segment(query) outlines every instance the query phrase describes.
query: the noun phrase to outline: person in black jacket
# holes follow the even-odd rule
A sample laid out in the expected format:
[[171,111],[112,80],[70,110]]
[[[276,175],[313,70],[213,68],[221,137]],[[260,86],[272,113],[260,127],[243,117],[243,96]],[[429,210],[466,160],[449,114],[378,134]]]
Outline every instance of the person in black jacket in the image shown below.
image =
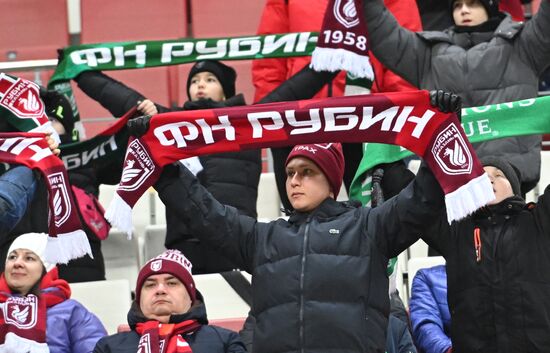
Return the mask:
[[[195,172],[200,181],[213,196],[223,204],[235,207],[240,213],[253,217],[257,216],[256,208],[257,190],[261,168],[261,159],[259,150],[215,154],[186,160],[185,165]],[[245,104],[242,94],[235,95],[235,72],[229,67],[217,61],[208,60],[196,63],[190,72],[187,82],[188,101],[181,108],[187,110],[213,108],[224,106],[233,106]],[[88,95],[100,103],[115,116],[121,116],[137,103],[141,113],[150,115],[169,111],[169,109],[144,98],[140,93],[109,77],[100,72],[89,72],[81,73],[76,79],[79,87]],[[166,248],[179,249],[193,262],[196,274],[227,271],[239,267],[212,247],[204,245],[171,210],[167,208],[166,216],[167,222]],[[326,83],[331,81],[338,73],[316,72],[307,66],[266,96],[258,104],[312,98]],[[198,159],[204,170],[197,174],[201,167],[196,168]],[[215,101],[221,98],[226,100]]]
[[[270,353],[295,352],[384,352],[386,347],[386,332],[390,307],[389,302],[387,269],[388,259],[395,256],[415,242],[444,204],[443,192],[428,167],[422,166],[414,181],[395,197],[373,209],[362,207],[357,203],[337,202],[335,198],[343,181],[344,161],[340,143],[295,145],[287,160],[287,194],[295,210],[288,220],[281,219],[267,223],[262,223],[253,218],[241,215],[234,208],[222,205],[209,194],[188,169],[182,166],[167,165],[155,186],[161,199],[169,207],[173,207],[179,217],[203,240],[220,250],[252,275],[253,314],[256,319],[253,341],[253,352]],[[136,135],[147,130],[148,118],[143,116],[128,123],[130,131]],[[453,99],[456,104],[457,96],[432,94],[433,98]]]
[[[76,78],[77,85],[89,96],[97,101],[115,116],[120,117],[136,104],[140,113],[151,115],[176,110],[193,110],[245,105],[243,94],[235,95],[236,73],[234,69],[216,60],[198,61],[191,69],[187,80],[186,89],[189,100],[180,108],[171,109],[154,103],[136,91],[100,72],[89,71],[81,74]],[[191,158],[181,161],[195,173],[201,182],[220,202],[237,208],[241,214],[256,217],[257,190],[261,171],[261,150],[256,150],[214,154]],[[180,250],[193,262],[196,274],[229,271],[238,267],[224,256],[201,242],[174,213],[171,208],[166,208],[167,231],[165,243],[166,248]]]
[[448,302],[451,314],[451,324],[452,351],[460,353],[493,352],[548,352],[550,348],[550,301],[550,254],[550,186],[546,187],[544,194],[540,196],[537,203],[526,204],[521,195],[519,174],[506,159],[495,157],[484,157],[481,161],[492,182],[496,200],[467,218],[449,225],[442,213],[432,221],[433,227],[422,238],[446,259]]
[[122,332],[100,339],[94,349],[94,353],[113,353],[158,352],[174,353],[179,352],[210,353],[244,353],[246,350],[237,333],[220,327],[209,325],[202,296],[195,286],[191,272],[192,264],[182,253],[176,250],[168,250],[147,262],[140,270],[135,288],[136,298],[133,302],[128,314],[128,323],[131,331]]

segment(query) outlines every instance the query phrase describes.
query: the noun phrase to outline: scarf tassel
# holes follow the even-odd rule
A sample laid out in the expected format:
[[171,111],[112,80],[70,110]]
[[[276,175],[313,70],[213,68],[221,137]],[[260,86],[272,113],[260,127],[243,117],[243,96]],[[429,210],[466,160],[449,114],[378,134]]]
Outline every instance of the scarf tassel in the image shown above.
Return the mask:
[[5,340],[3,344],[0,344],[0,352],[17,352],[40,353],[49,353],[50,351],[46,343],[34,341],[20,336],[12,332],[8,332],[5,337]]
[[453,221],[462,219],[469,215],[481,207],[485,206],[489,202],[494,200],[495,196],[492,190],[492,185],[486,172],[471,180],[454,191],[444,195],[447,212],[447,216],[449,224]]
[[105,217],[109,222],[113,226],[127,233],[128,239],[131,239],[132,233],[132,209],[128,203],[117,193],[115,193],[111,202],[108,208],[105,213]]
[[366,78],[370,80],[374,80],[374,73],[368,56],[359,55],[353,52],[340,48],[331,48],[317,47],[312,54],[311,67],[316,71],[327,71],[334,72],[340,70],[345,70],[353,77],[359,77]]
[[87,254],[93,259],[92,251],[85,232],[81,230],[77,230],[67,233],[61,233],[54,237],[49,237],[45,252],[46,261],[53,264],[59,263],[66,264],[72,259],[81,257]]

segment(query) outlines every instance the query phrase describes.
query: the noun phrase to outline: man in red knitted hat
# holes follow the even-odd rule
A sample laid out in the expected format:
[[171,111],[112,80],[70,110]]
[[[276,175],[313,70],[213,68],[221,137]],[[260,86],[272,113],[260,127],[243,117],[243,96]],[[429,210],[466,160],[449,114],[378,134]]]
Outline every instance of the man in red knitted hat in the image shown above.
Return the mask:
[[250,311],[256,320],[253,335],[252,352],[271,353],[305,351],[313,353],[333,351],[350,352],[379,352],[385,349],[389,310],[388,281],[386,270],[388,259],[395,256],[415,242],[430,222],[431,214],[444,207],[442,192],[431,172],[425,167],[421,168],[416,179],[396,197],[373,209],[349,202],[336,202],[343,176],[344,160],[340,144],[336,143],[296,145],[288,156],[286,167],[286,192],[295,212],[286,220],[281,219],[262,224],[253,218],[240,215],[236,209],[219,203],[204,189],[186,168],[172,165],[166,166],[155,187],[164,203],[178,211],[178,216],[202,239],[218,249],[253,276],[252,284],[253,306]]
[[246,350],[237,333],[216,326],[208,325],[205,308],[202,296],[196,289],[191,270],[192,266],[189,260],[178,250],[168,250],[148,261],[139,272],[135,290],[136,297],[128,314],[128,323],[130,327],[130,331],[118,333],[101,339],[94,350],[95,353],[107,352],[114,353],[136,352],[167,353],[181,353],[185,352],[206,353],[245,353]]
[[[435,178],[426,166],[422,166],[414,180],[396,196],[372,209],[353,202],[340,202],[336,200],[343,179],[344,161],[340,143],[321,143],[294,146],[286,162],[286,193],[295,211],[287,220],[280,219],[265,223],[238,213],[237,209],[220,203],[205,189],[188,169],[179,165],[166,165],[155,187],[166,206],[174,209],[181,220],[200,238],[223,253],[242,269],[252,274],[252,315],[256,320],[253,335],[252,352],[271,353],[296,352],[320,353],[331,352],[351,352],[364,353],[385,351],[389,311],[388,280],[387,269],[388,259],[394,257],[418,240],[419,236],[430,226],[433,216],[445,207],[443,193]],[[432,104],[443,111],[456,111],[461,105],[457,95],[432,93]],[[128,123],[129,131],[137,136],[147,130],[148,118],[143,116]]]

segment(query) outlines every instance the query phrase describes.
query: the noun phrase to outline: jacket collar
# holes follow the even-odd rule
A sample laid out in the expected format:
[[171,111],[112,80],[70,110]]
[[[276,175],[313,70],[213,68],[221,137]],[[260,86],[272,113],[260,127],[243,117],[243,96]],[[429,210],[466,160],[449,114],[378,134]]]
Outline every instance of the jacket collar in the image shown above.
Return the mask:
[[312,218],[326,219],[335,217],[348,211],[353,208],[359,207],[355,202],[339,202],[329,197],[322,202],[317,208],[310,212],[301,212],[295,211],[289,218],[289,222],[299,224],[303,223]]
[[[519,33],[523,26],[525,22],[517,22],[513,21],[510,15],[506,15],[493,33],[488,36],[491,37],[496,37],[496,36],[508,39],[512,39]],[[426,40],[430,42],[446,42],[450,44],[455,44],[456,41],[455,36],[463,36],[472,35],[472,33],[455,33],[454,26],[449,28],[444,31],[430,31],[418,32],[417,34]]]
[[521,210],[525,209],[526,205],[524,199],[518,196],[512,196],[495,205],[486,206],[477,211],[474,216],[476,218],[485,218],[489,216],[500,215],[511,215],[519,213]]
[[[170,316],[169,323],[178,323],[182,322],[186,320],[197,320],[200,324],[207,325],[208,321],[207,317],[206,310],[204,303],[204,299],[201,293],[197,289],[196,294],[196,300],[188,312],[183,314]],[[136,324],[142,322],[146,322],[150,320],[144,316],[137,302],[134,300],[128,313],[127,316],[128,323],[132,330],[135,330]]]

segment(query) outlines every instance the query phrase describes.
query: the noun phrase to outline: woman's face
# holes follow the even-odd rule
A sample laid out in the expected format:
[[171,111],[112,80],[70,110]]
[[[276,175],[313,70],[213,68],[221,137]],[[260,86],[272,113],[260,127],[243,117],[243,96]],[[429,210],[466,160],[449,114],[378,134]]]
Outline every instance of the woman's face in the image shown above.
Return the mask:
[[41,278],[43,270],[43,264],[38,255],[31,251],[26,249],[16,249],[8,255],[6,260],[5,273],[5,277],[8,285],[11,290],[26,295],[30,290]]
[[207,71],[196,73],[191,79],[191,83],[189,87],[189,96],[191,97],[191,101],[196,101],[200,99],[206,99],[210,98],[214,101],[219,102],[225,100],[223,89],[220,82],[215,75]]

